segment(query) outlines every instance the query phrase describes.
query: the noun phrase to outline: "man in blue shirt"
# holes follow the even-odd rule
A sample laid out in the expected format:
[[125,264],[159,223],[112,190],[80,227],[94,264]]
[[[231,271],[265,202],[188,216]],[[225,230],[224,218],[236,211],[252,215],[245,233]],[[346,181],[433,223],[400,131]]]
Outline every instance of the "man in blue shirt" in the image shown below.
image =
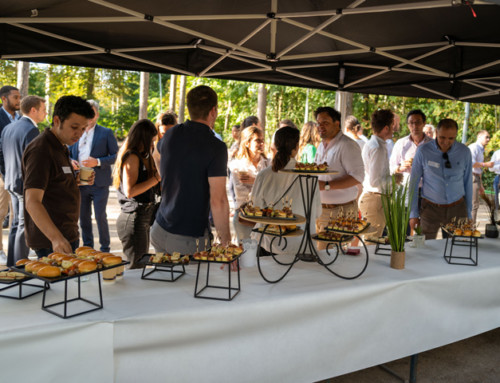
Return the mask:
[[35,138],[39,135],[38,124],[45,120],[47,114],[46,109],[45,99],[41,97],[32,95],[24,97],[21,102],[21,109],[23,117],[5,127],[1,134],[1,139],[0,150],[2,154],[0,157],[0,167],[4,175],[5,181],[5,189],[10,193],[12,210],[12,222],[9,235],[8,252],[8,259],[7,266],[13,266],[18,260],[29,257],[29,249],[26,244],[25,237],[24,214],[23,179],[22,174],[22,156],[27,145]]
[[[449,119],[444,119],[439,122],[437,129],[436,139],[423,145],[418,148],[413,162],[410,180],[410,187],[414,197],[411,204],[410,219],[410,227],[420,226],[427,239],[435,239],[440,226],[449,222],[453,217],[462,218],[471,218],[472,200],[472,162],[470,150],[463,144],[456,142],[458,127],[456,121]],[[420,180],[422,180],[421,207],[418,209],[418,189]]]
[[[19,90],[15,87],[7,85],[0,88],[0,98],[3,106],[0,109],[0,135],[6,125],[19,120],[20,116],[17,111],[20,109],[20,104],[21,98]],[[4,187],[3,174],[0,178],[0,225],[2,225],[8,213],[9,203],[9,194]],[[7,258],[3,249],[3,242],[0,236],[0,264],[4,264],[7,262]]]

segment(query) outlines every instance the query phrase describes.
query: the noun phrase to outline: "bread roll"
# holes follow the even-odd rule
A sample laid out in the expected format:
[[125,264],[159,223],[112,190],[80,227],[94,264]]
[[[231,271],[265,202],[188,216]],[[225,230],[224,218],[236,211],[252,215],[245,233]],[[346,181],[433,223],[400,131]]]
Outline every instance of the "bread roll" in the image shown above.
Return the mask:
[[81,252],[85,250],[94,250],[94,249],[88,246],[81,246],[83,247],[79,247],[75,250],[75,254],[79,255],[80,253]]
[[41,262],[38,262],[38,263],[32,266],[31,268],[31,272],[34,272],[32,273],[37,274],[40,269],[49,265],[46,264]]
[[106,257],[113,256],[114,256],[113,254],[106,252],[99,252],[95,254],[94,255],[94,259],[99,260],[101,260]]
[[102,264],[103,262],[104,266],[110,266],[119,264],[122,262],[122,258],[118,256],[109,256],[102,259]]
[[54,252],[50,254],[49,253],[48,258],[56,260],[60,257],[67,255],[62,253],[56,252]]
[[41,262],[35,261],[31,261],[25,264],[25,271],[29,272],[33,272],[32,267],[38,264],[41,264]]
[[78,266],[78,270],[82,273],[93,271],[97,268],[97,264],[95,261],[87,260],[88,261],[81,262]]
[[42,267],[37,271],[37,275],[41,277],[47,277],[49,278],[58,277],[61,275],[61,271],[58,267],[54,266],[49,266],[47,265]]
[[16,266],[21,266],[26,264],[30,262],[30,260],[26,258],[25,259],[21,259],[16,262]]

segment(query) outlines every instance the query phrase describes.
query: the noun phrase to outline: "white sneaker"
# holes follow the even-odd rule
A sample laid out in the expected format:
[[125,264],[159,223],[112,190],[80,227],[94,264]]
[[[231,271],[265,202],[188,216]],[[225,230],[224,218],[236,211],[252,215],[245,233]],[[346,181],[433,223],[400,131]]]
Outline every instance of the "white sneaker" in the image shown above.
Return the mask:
[[6,265],[7,263],[7,257],[4,251],[2,250],[0,250],[0,265]]

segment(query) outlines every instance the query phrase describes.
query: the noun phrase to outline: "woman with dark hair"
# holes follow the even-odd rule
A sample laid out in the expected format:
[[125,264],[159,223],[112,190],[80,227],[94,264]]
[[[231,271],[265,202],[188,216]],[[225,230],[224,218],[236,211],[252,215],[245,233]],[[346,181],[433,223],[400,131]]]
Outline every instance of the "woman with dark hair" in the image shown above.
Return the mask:
[[[293,214],[305,215],[299,181],[295,182],[297,175],[292,173],[283,173],[278,171],[285,169],[294,169],[297,162],[295,159],[299,146],[300,132],[298,129],[287,126],[280,129],[276,132],[274,144],[277,150],[276,154],[273,159],[271,166],[261,171],[257,176],[252,190],[251,197],[252,201],[255,206],[265,207],[266,204],[275,204],[275,209],[282,208],[281,198],[291,201]],[[272,253],[285,253],[294,254],[298,249],[302,238],[300,237],[291,237],[287,239],[286,251],[278,247],[277,242],[279,241],[274,241]],[[313,198],[310,226],[311,233],[315,233],[315,224],[316,218],[321,212],[321,206],[318,187],[316,189]],[[265,250],[269,251],[270,237],[266,235],[261,245]],[[257,240],[260,239],[260,234],[252,232],[251,237]],[[305,225],[300,225],[302,229]]]
[[157,134],[157,130],[154,124],[146,119],[141,119],[133,124],[126,139],[118,153],[115,165],[113,184],[117,189],[118,200],[121,208],[121,212],[116,222],[118,235],[122,243],[124,254],[131,263],[130,268],[137,268],[141,267],[138,262],[141,256],[149,252],[149,234],[150,224],[154,210],[155,196],[154,187],[161,181],[152,157],[153,144]]

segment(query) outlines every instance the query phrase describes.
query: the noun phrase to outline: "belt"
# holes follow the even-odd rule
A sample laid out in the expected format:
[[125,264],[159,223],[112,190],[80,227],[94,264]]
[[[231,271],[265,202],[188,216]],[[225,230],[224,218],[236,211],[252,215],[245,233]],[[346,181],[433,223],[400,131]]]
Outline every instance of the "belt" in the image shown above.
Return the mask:
[[438,204],[428,200],[429,199],[423,198],[421,198],[431,205],[437,207],[443,208],[447,208],[452,207],[458,205],[464,201],[464,197],[463,197],[458,200],[452,203],[448,204]]
[[337,207],[345,206],[351,204],[357,200],[353,200],[348,202],[340,204],[326,204],[322,203],[322,207],[326,209],[333,209]]

